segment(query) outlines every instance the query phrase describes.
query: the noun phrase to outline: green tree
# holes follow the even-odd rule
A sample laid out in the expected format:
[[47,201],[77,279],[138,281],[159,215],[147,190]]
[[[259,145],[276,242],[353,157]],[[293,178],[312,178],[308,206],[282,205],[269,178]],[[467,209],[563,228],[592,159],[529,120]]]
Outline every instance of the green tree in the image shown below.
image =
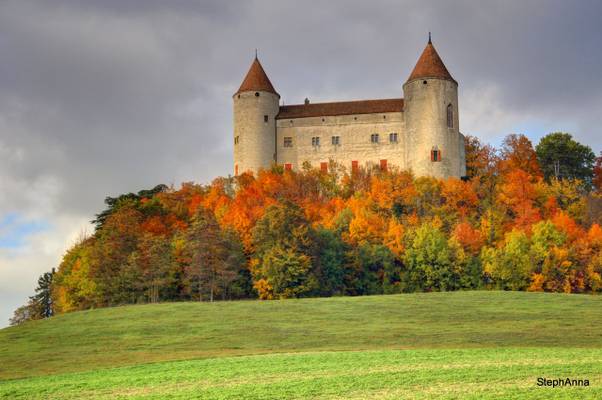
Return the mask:
[[53,305],[51,293],[53,280],[55,274],[55,270],[53,267],[52,270],[41,275],[38,280],[38,284],[35,290],[35,295],[30,297],[30,302],[34,308],[34,314],[42,318],[50,318],[53,314]]
[[516,229],[506,234],[504,246],[500,248],[493,248],[489,247],[483,248],[481,255],[484,271],[496,282],[497,286],[503,289],[518,290],[523,290],[528,286],[532,264],[530,256],[530,246],[529,239],[523,231]]
[[55,269],[53,268],[52,270],[41,275],[38,279],[38,283],[33,296],[30,296],[27,304],[18,308],[14,313],[12,318],[8,321],[12,325],[17,325],[29,320],[34,320],[47,318],[51,317],[54,313],[52,297],[52,288],[53,278],[55,274]]
[[273,294],[276,298],[285,298],[300,297],[313,291],[318,286],[314,276],[310,274],[311,266],[311,262],[309,257],[290,248],[286,248],[276,245],[268,250],[264,255],[262,263],[262,274],[272,288]]
[[401,291],[401,286],[399,285],[401,269],[390,249],[384,245],[378,244],[364,243],[352,249],[348,254],[348,256],[352,273],[346,275],[347,294],[354,295],[368,295],[388,293],[396,293]]
[[453,290],[457,288],[459,284],[459,277],[454,270],[453,265],[453,255],[445,235],[436,227],[429,223],[424,223],[408,236],[408,242],[403,259],[405,268],[404,277],[404,289],[407,291],[417,291],[421,290],[432,291],[440,291]]
[[318,263],[317,274],[320,286],[320,294],[324,296],[340,295],[344,293],[345,289],[345,275],[349,273],[347,270],[347,253],[350,247],[341,239],[340,232],[324,229],[317,230],[318,254]]
[[545,177],[548,181],[552,178],[561,179],[578,179],[585,183],[586,188],[590,188],[592,183],[593,170],[595,159],[595,155],[590,147],[581,144],[573,139],[571,135],[567,133],[558,132],[551,133],[542,138],[536,147],[537,158],[542,169]]

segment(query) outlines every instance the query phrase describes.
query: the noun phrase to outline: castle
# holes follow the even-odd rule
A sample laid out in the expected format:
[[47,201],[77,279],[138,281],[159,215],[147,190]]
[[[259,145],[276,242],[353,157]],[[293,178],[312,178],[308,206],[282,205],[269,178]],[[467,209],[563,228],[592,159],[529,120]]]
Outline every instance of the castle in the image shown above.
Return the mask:
[[318,103],[311,103],[306,99],[304,104],[279,105],[280,98],[256,56],[240,88],[234,95],[234,175],[248,171],[255,172],[276,163],[288,170],[299,169],[306,161],[326,172],[332,159],[352,172],[361,166],[375,165],[383,169],[393,166],[412,171],[416,176],[462,177],[466,174],[464,138],[459,130],[458,85],[448,71],[434,47],[429,34],[429,41],[408,79],[403,85],[404,98]]

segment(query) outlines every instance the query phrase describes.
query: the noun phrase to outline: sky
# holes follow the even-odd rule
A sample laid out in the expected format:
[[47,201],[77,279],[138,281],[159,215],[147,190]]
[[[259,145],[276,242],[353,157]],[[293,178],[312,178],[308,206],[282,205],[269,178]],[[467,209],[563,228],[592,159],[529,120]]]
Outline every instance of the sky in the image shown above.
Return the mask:
[[0,4],[0,327],[6,326],[13,311],[32,295],[39,275],[59,265],[63,254],[81,235],[93,232],[89,221],[102,210],[104,197],[149,188],[161,183],[178,187],[183,182],[207,183],[217,176],[232,174],[232,98],[252,62],[256,48],[268,76],[286,104],[326,101],[402,97],[402,84],[406,80],[432,32],[434,44],[453,77],[458,81],[460,130],[497,146],[508,133],[524,133],[536,144],[543,135],[557,131],[568,132],[598,153],[602,150],[602,23],[602,1],[573,1],[423,1],[340,0],[314,1],[57,0],[3,0]]

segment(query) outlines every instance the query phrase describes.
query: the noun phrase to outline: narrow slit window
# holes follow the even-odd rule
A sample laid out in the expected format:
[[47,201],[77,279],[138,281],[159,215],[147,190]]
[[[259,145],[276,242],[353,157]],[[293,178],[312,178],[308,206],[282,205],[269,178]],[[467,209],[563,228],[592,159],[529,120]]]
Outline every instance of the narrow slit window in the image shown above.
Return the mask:
[[447,106],[447,124],[448,128],[453,128],[454,124],[454,115],[452,103]]
[[269,119],[268,115],[264,115],[264,123],[267,123]]

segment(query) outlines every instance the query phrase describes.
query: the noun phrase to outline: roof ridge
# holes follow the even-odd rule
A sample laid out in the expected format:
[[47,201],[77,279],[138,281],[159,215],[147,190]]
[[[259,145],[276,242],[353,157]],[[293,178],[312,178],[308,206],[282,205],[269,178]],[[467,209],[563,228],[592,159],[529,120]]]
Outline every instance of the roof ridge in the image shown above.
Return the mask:
[[360,100],[342,101],[318,103],[300,104],[296,104],[280,106],[280,111],[276,118],[280,119],[325,116],[350,115],[357,114],[370,114],[394,112],[403,112],[404,98],[391,98],[389,99],[374,99]]

